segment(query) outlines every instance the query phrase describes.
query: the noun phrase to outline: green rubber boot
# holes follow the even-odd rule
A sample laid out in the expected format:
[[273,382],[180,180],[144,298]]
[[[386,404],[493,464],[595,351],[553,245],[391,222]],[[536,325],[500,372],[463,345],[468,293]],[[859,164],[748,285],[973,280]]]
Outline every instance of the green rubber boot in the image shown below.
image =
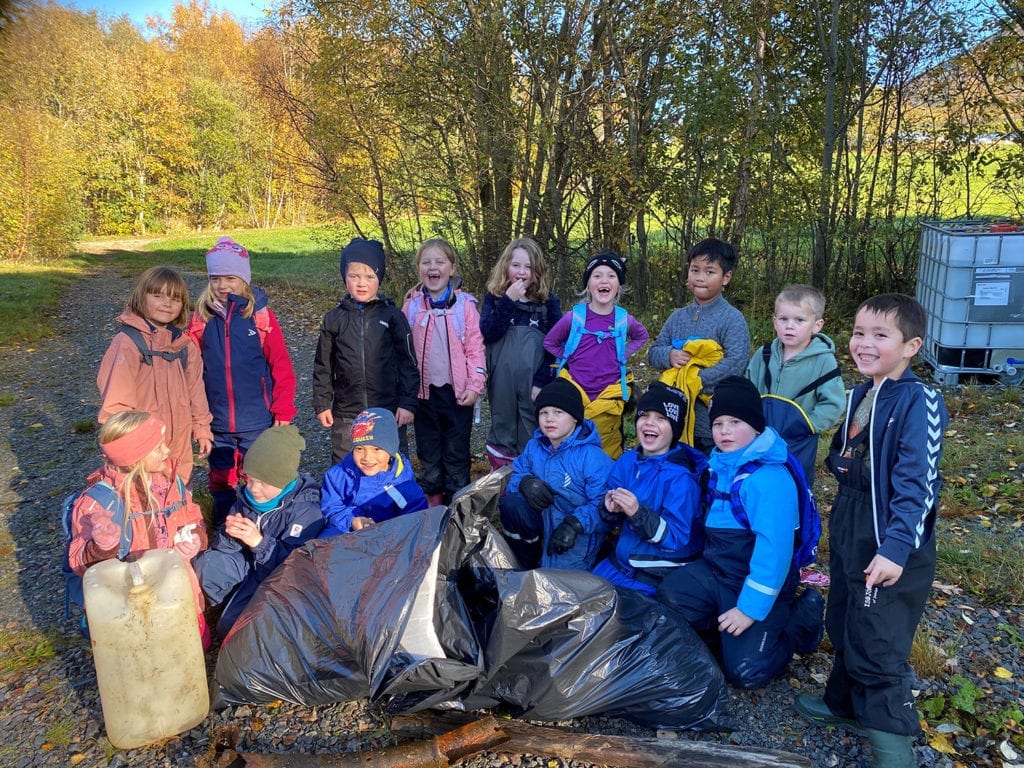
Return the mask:
[[917,764],[912,747],[914,738],[910,736],[891,733],[874,729],[866,729],[866,734],[873,751],[873,765],[877,768],[917,768]]
[[808,694],[799,694],[794,701],[794,707],[799,714],[813,724],[825,727],[842,727],[861,735],[866,735],[866,731],[856,720],[836,715],[830,710],[821,697]]

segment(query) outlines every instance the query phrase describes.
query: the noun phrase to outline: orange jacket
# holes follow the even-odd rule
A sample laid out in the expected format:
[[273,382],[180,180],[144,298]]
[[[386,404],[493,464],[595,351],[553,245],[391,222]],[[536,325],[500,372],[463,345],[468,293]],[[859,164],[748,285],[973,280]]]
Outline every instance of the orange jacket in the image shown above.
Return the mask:
[[147,411],[159,417],[166,424],[170,458],[177,465],[175,470],[187,483],[191,477],[193,457],[192,439],[212,439],[211,416],[205,392],[202,355],[190,338],[183,330],[175,337],[167,327],[153,327],[144,319],[127,309],[117,320],[119,324],[135,327],[142,332],[152,350],[174,352],[184,347],[188,348],[187,365],[183,368],[180,361],[153,357],[151,365],[145,364],[135,343],[125,333],[117,333],[101,361],[97,379],[101,402],[97,420],[102,424],[114,413],[126,410]]

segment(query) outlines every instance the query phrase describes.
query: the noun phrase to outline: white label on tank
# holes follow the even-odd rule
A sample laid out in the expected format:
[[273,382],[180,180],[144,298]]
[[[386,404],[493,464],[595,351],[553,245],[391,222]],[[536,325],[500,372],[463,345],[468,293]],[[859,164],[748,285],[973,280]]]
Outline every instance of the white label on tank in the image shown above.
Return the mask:
[[1005,306],[1009,305],[1010,286],[1009,282],[980,281],[976,284],[975,293],[975,305],[980,306]]

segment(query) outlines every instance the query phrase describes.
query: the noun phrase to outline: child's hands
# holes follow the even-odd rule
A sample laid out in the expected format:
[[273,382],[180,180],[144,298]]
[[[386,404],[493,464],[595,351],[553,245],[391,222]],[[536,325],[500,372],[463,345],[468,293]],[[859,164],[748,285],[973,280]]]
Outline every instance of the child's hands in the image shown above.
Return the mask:
[[535,401],[541,390],[541,388],[534,385],[531,389],[531,401]]
[[197,439],[198,447],[198,455],[204,458],[209,456],[212,446],[212,442],[210,439],[202,438]]
[[739,636],[754,623],[754,620],[748,616],[735,606],[718,617],[719,627],[720,632],[726,632],[734,636]]
[[466,407],[475,405],[480,395],[476,392],[472,390],[467,390],[457,401],[459,405]]
[[866,577],[866,586],[869,590],[877,584],[884,587],[894,586],[900,578],[904,569],[884,556],[876,554],[864,570]]
[[637,497],[630,491],[624,488],[615,488],[606,492],[605,499],[605,505],[609,512],[619,512],[623,513],[631,518],[639,509],[639,503]]
[[527,279],[518,279],[512,281],[504,294],[513,301],[518,301],[525,297],[529,282]]
[[256,523],[240,514],[228,514],[225,523],[225,533],[230,536],[240,541],[252,550],[259,546],[263,539],[263,537]]
[[674,368],[682,368],[692,357],[691,353],[678,349],[671,349],[669,356],[670,365]]
[[120,541],[121,530],[119,526],[113,523],[111,513],[106,510],[101,510],[91,514],[91,528],[89,535],[98,548],[105,551],[117,548]]
[[401,407],[398,407],[395,413],[397,425],[400,427],[413,423],[414,419],[414,413]]
[[334,421],[331,409],[327,409],[317,414],[317,418],[320,424],[325,428],[329,428],[333,426]]
[[531,474],[523,477],[520,482],[519,489],[530,508],[538,512],[542,511],[553,504],[555,498],[553,490],[547,482]]
[[180,553],[187,560],[191,560],[200,550],[201,542],[198,536],[193,533],[198,524],[191,523],[178,530],[174,537],[174,549]]
[[354,517],[352,523],[352,531],[358,531],[372,526],[376,523],[372,518],[359,516],[360,517]]

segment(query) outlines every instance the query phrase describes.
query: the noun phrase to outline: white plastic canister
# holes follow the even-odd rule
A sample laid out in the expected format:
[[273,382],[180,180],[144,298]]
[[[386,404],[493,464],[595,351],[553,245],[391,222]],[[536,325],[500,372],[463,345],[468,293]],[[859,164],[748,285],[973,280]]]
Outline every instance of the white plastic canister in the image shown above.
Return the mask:
[[172,549],[158,549],[145,552],[135,563],[108,560],[88,568],[82,581],[99,691],[108,739],[116,747],[124,749],[139,747],[183,732],[200,723],[209,712],[209,696],[195,600],[187,565],[179,553]]

